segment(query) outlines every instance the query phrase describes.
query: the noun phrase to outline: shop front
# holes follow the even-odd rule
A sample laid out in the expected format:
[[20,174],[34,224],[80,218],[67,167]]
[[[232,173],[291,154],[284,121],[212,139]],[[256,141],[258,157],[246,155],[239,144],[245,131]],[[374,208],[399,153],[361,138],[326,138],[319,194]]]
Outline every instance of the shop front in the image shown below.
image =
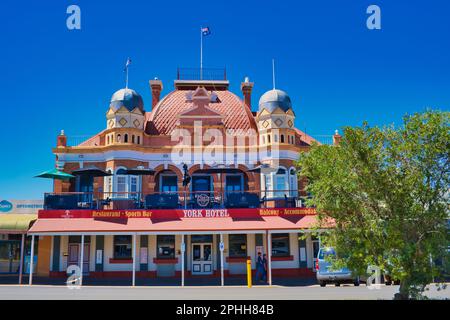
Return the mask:
[[[26,234],[30,226],[37,218],[37,213],[39,209],[43,209],[43,200],[0,200],[0,275],[19,275],[19,283],[21,283],[23,273],[29,273],[31,254],[31,237],[27,237]],[[34,271],[36,271],[37,261],[37,256],[34,256],[35,264]],[[38,240],[35,242],[36,248],[35,252],[37,253]]]
[[225,277],[240,277],[245,276],[247,260],[251,260],[251,268],[255,271],[258,252],[266,253],[268,257],[268,282],[272,282],[272,276],[295,277],[312,276],[314,246],[310,234],[317,221],[314,209],[308,208],[244,209],[135,210],[131,211],[121,210],[41,210],[38,219],[28,232],[33,238],[49,239],[50,251],[39,254],[39,259],[48,261],[48,277],[67,277],[69,266],[78,266],[83,277],[96,278],[106,278],[129,277],[134,286],[136,278],[179,278],[182,286],[186,277],[192,279],[205,277],[218,278],[223,285]]

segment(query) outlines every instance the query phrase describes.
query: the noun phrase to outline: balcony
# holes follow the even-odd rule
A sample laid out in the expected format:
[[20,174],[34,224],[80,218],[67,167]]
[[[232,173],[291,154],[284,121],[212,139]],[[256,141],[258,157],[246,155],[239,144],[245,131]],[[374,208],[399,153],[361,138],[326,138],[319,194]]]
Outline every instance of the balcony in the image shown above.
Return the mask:
[[226,68],[201,68],[203,69],[197,68],[177,68],[177,80],[192,80],[223,81],[227,80],[226,73]]
[[185,191],[177,192],[155,192],[150,194],[121,192],[98,192],[88,193],[78,192],[56,193],[46,193],[44,196],[44,210],[115,210],[186,209],[195,209],[262,208],[306,208],[306,202],[307,198],[299,196],[297,191],[289,190],[270,190],[261,192],[227,192],[223,194],[219,192],[198,191],[198,192]]

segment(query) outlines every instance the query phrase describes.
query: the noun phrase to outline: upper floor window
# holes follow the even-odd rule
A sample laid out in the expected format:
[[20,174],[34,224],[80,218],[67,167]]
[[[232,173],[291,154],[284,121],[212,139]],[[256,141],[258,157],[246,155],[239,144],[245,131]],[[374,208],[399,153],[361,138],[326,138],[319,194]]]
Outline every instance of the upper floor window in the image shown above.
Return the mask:
[[282,134],[280,137],[280,141],[281,143],[285,143],[285,136]]
[[178,188],[177,181],[177,176],[175,175],[161,175],[161,179],[160,186],[161,192],[177,192]]
[[292,167],[289,171],[289,182],[290,196],[293,197],[297,197],[298,195],[298,180],[296,170],[293,168]]

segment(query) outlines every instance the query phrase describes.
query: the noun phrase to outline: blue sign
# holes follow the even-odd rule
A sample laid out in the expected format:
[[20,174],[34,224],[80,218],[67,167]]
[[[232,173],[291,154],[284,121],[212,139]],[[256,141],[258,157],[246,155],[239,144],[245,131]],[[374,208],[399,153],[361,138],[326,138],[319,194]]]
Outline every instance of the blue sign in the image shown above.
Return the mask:
[[0,212],[8,212],[12,210],[13,208],[13,204],[10,202],[6,200],[2,200],[1,202],[0,200]]

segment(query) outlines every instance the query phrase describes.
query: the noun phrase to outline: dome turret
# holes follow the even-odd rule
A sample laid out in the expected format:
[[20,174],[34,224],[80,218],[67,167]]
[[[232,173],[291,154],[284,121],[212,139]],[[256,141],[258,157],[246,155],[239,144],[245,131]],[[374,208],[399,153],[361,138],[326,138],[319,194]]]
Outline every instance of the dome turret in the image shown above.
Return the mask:
[[117,91],[113,94],[111,98],[110,106],[115,112],[122,107],[124,107],[130,111],[134,110],[136,107],[142,111],[144,110],[144,105],[142,97],[135,91],[131,89],[125,88],[127,89],[121,89]]
[[262,95],[259,101],[259,111],[265,109],[271,113],[277,108],[281,108],[285,112],[292,107],[291,101],[287,93],[281,90],[273,89],[268,91]]

